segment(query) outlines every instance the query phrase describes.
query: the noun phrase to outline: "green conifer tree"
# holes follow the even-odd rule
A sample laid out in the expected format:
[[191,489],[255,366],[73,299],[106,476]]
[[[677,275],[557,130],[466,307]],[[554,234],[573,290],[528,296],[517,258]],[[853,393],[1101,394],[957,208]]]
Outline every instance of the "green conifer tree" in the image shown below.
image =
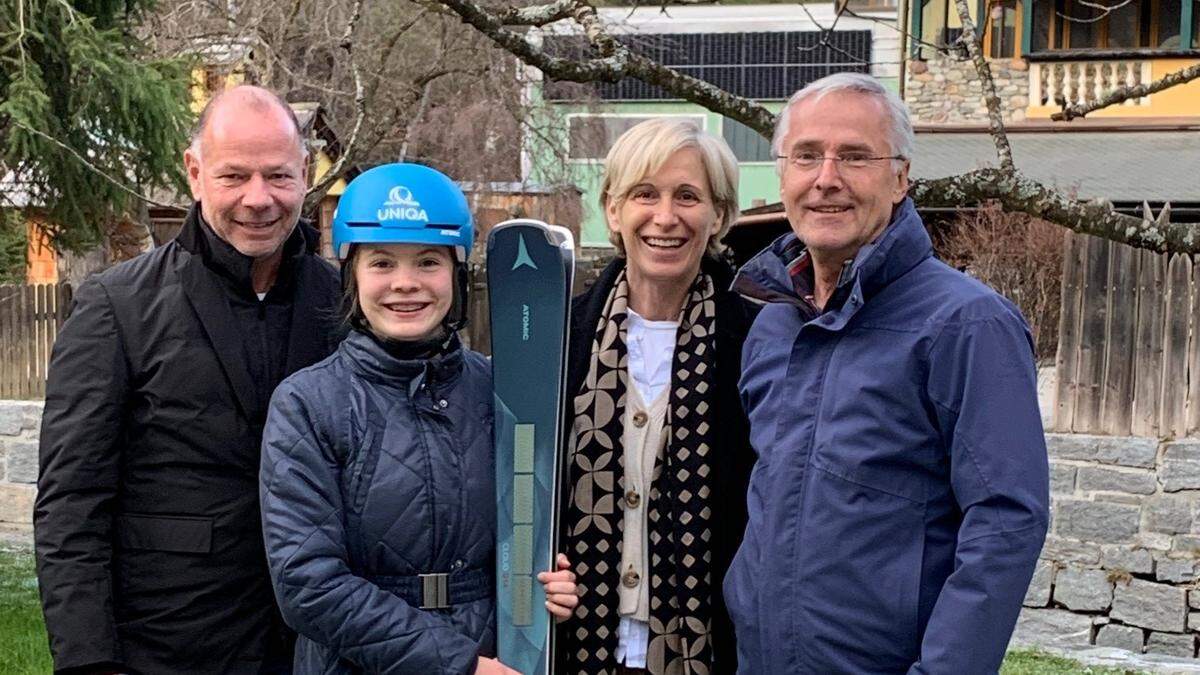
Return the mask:
[[[192,117],[188,104],[188,69],[181,60],[152,59],[133,31],[153,0],[0,0],[0,176],[13,175],[28,194],[28,203],[44,210],[54,245],[61,250],[81,250],[99,243],[107,224],[138,205],[132,193],[145,194],[158,187],[184,188],[180,156]],[[15,226],[11,201],[0,194],[0,211],[9,211],[9,227]]]

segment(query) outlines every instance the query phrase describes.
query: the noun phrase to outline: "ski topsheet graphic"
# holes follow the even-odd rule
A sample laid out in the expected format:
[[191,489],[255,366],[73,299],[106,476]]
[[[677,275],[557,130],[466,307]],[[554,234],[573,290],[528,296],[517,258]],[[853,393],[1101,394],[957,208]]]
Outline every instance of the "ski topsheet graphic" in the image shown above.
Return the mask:
[[509,220],[492,228],[487,242],[487,268],[492,334],[492,362],[495,392],[495,431],[497,506],[497,631],[498,657],[503,663],[528,675],[545,675],[551,671],[552,620],[544,606],[545,596],[535,574],[551,569],[557,548],[558,477],[564,403],[566,342],[574,264],[574,240],[568,229],[532,220]]

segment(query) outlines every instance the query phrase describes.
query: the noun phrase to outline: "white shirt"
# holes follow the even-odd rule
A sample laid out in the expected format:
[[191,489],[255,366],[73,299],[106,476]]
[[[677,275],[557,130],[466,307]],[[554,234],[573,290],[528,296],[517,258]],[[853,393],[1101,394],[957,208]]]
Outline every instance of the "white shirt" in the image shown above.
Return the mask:
[[[628,308],[627,339],[627,364],[629,380],[636,391],[635,395],[627,398],[631,401],[662,403],[657,400],[669,385],[679,323],[672,321],[649,321]],[[631,668],[645,668],[650,632],[648,623],[629,616],[622,615],[618,627],[617,662]]]
[[669,386],[678,325],[677,321],[648,321],[632,310],[628,309],[627,337],[628,373],[644,402],[654,402],[663,389]]

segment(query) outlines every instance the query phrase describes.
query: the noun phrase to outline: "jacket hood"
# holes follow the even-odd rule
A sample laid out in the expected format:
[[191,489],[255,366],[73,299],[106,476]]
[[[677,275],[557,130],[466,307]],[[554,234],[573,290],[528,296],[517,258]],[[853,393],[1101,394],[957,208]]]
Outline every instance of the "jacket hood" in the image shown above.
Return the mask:
[[[905,198],[894,212],[891,222],[876,239],[859,250],[850,266],[844,269],[838,284],[838,290],[849,287],[865,302],[893,281],[906,273],[924,259],[932,255],[932,243],[911,198]],[[780,237],[765,249],[757,254],[742,267],[733,283],[733,290],[752,300],[764,303],[781,302],[795,305],[802,302],[797,296],[788,271],[789,264],[807,250],[793,232]]]

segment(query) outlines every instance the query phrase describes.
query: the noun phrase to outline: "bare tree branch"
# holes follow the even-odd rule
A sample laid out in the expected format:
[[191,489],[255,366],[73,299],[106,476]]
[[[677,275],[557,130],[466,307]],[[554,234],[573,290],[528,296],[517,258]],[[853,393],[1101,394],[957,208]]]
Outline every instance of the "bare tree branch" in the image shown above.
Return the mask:
[[807,7],[807,2],[801,2],[800,7],[814,25],[821,30],[820,40],[808,47],[801,47],[800,51],[806,52],[815,50],[824,47],[831,51],[847,58],[852,62],[866,65],[870,65],[870,61],[865,61],[849,52],[834,45],[829,41],[829,37],[835,29],[837,24],[845,10],[845,3],[838,9],[830,26],[826,27],[821,24]]
[[[902,45],[906,41],[935,51],[944,55],[948,55],[952,52],[949,47],[924,40],[918,35],[913,34],[897,24],[895,20],[859,14],[843,3],[840,12],[857,19],[874,22],[897,33],[902,38]],[[905,62],[902,58],[900,62]]]
[[1118,4],[1110,6],[1095,2],[1090,2],[1087,0],[1075,0],[1078,4],[1095,9],[1100,10],[1100,13],[1094,17],[1082,18],[1071,16],[1056,10],[1055,14],[1066,21],[1076,23],[1086,24],[1098,22],[1109,15],[1114,11],[1128,5],[1133,0],[1122,0]]
[[416,112],[410,117],[405,126],[403,134],[403,141],[398,156],[398,161],[405,162],[409,151],[411,129],[414,125],[419,124],[424,117],[429,104],[433,80],[429,80],[424,86],[418,104]]
[[989,133],[995,145],[1001,169],[1008,172],[1015,172],[1011,149],[1006,132],[999,98],[996,92],[994,80],[988,63],[982,52],[982,43],[981,38],[971,18],[967,0],[954,0],[962,25],[962,32],[960,39],[964,44],[980,78],[981,89],[988,113]]
[[[411,20],[401,26],[396,30],[392,34],[385,42],[384,48],[379,51],[378,72],[383,73],[389,61],[399,42],[401,37],[405,35],[416,26],[425,17],[428,12],[427,8],[423,8],[413,16]],[[372,89],[372,95],[382,80],[377,78]]]
[[1062,111],[1052,114],[1051,119],[1055,121],[1069,121],[1086,115],[1092,112],[1120,103],[1129,99],[1139,98],[1200,78],[1200,64],[1196,64],[1169,74],[1153,82],[1132,86],[1125,86],[1119,87],[1091,103],[1078,105],[1064,106]]
[[992,168],[986,168],[951,177],[914,182],[909,192],[914,201],[925,207],[954,207],[994,200],[1006,211],[1024,213],[1049,221],[1078,232],[1157,252],[1200,253],[1200,229],[1191,224],[1169,223],[1165,217],[1155,222],[1114,212],[1111,203],[1100,200],[1081,202],[1023,176],[1018,172]]
[[764,135],[769,135],[774,123],[774,115],[765,107],[754,101],[733,95],[711,84],[681,73],[631,51],[606,31],[594,8],[579,0],[575,0],[572,16],[583,29],[588,40],[602,57],[579,62],[550,55],[518,34],[504,28],[500,19],[474,0],[433,0],[457,13],[461,18],[525,63],[536,68],[551,79],[576,82],[616,82],[625,77],[634,77],[658,86],[679,97],[710,109],[718,110]]
[[336,162],[308,192],[305,199],[305,208],[311,208],[322,199],[330,187],[338,180],[348,167],[350,159],[355,152],[355,148],[366,114],[366,97],[360,69],[355,59],[352,40],[354,29],[361,15],[363,0],[355,0],[346,28],[339,46],[347,53],[352,71],[355,85],[355,122],[351,133]]
[[497,14],[497,18],[505,26],[524,26],[541,27],[560,20],[570,18],[575,5],[574,0],[557,0],[545,5],[538,5],[520,8],[508,8],[501,11]]

